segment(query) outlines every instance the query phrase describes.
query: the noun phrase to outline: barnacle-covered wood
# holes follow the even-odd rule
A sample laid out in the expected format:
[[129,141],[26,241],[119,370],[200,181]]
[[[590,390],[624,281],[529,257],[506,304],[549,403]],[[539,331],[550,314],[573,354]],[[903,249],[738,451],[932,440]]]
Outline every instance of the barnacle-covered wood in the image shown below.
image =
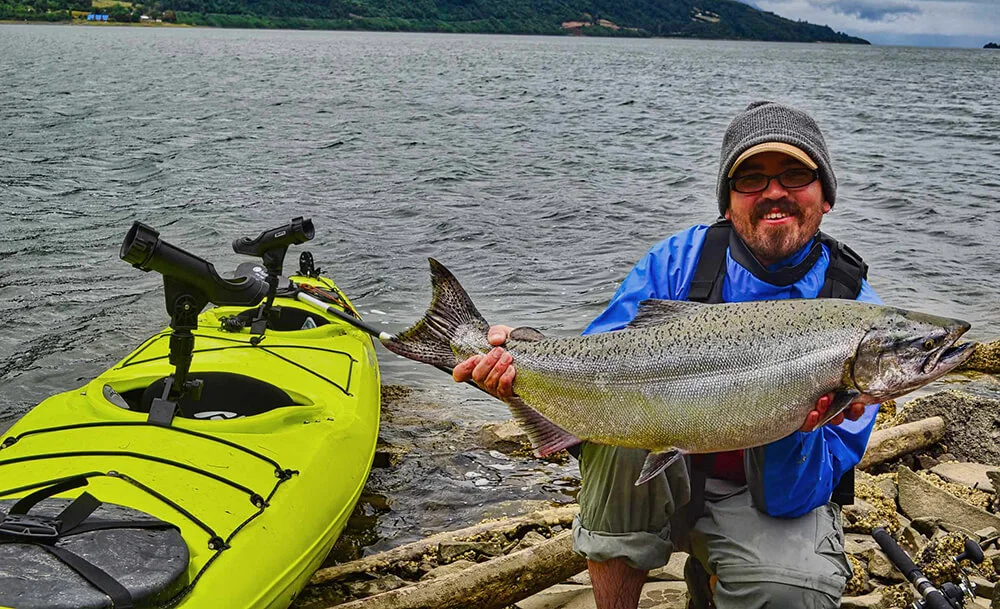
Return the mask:
[[420,560],[427,552],[436,552],[440,543],[463,540],[472,540],[499,533],[512,537],[524,530],[536,527],[568,526],[579,511],[578,505],[537,511],[518,517],[508,519],[489,521],[458,530],[439,533],[419,541],[347,563],[318,570],[312,578],[309,585],[319,585],[357,573],[365,573],[388,568],[398,563]]
[[871,466],[929,446],[941,440],[945,433],[945,420],[941,417],[937,416],[876,431],[871,434],[868,446],[864,456],[858,466],[862,470]]
[[339,609],[464,609],[472,607],[479,609],[500,609],[567,579],[586,568],[586,560],[572,551],[571,531],[567,530],[542,543],[487,562],[474,565],[453,574],[421,581],[413,585],[335,606]]

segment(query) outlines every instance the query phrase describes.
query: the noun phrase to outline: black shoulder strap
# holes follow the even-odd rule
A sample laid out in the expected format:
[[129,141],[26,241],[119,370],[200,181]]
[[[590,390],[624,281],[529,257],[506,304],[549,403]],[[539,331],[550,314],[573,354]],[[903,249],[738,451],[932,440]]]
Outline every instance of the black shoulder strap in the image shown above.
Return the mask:
[[820,298],[856,299],[862,289],[862,281],[867,278],[868,266],[859,255],[850,248],[824,233],[820,232],[818,236],[819,241],[828,248],[830,256],[830,262],[825,277],[825,281],[818,296]]
[[723,219],[710,226],[707,232],[690,286],[687,300],[695,302],[710,303],[721,303],[721,292],[725,268],[726,254],[732,229],[731,223],[727,220]]

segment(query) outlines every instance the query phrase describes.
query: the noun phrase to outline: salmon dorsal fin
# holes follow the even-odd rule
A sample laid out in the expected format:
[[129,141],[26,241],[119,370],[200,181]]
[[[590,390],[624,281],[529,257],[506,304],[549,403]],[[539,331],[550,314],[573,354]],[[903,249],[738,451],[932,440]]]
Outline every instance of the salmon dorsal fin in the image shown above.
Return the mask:
[[709,305],[686,301],[654,299],[647,299],[640,302],[638,311],[634,319],[629,323],[627,327],[638,328],[660,325],[674,319],[686,317]]

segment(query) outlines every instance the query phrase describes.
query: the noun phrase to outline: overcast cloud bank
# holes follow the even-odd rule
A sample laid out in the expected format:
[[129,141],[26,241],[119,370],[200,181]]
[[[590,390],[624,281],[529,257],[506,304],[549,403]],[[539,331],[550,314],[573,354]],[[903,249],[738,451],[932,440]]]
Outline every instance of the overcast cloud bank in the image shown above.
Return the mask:
[[796,19],[829,26],[835,30],[864,38],[876,44],[895,44],[899,45],[981,47],[989,41],[1000,42],[1000,0],[754,0],[747,3],[789,19]]

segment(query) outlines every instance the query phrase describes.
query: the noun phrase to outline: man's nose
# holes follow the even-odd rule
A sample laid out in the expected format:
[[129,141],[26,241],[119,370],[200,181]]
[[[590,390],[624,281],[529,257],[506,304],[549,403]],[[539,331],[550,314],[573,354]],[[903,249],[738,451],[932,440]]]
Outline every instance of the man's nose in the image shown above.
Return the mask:
[[788,191],[782,186],[777,177],[772,177],[764,191],[761,193],[761,197],[765,199],[774,200],[784,198],[788,196]]

